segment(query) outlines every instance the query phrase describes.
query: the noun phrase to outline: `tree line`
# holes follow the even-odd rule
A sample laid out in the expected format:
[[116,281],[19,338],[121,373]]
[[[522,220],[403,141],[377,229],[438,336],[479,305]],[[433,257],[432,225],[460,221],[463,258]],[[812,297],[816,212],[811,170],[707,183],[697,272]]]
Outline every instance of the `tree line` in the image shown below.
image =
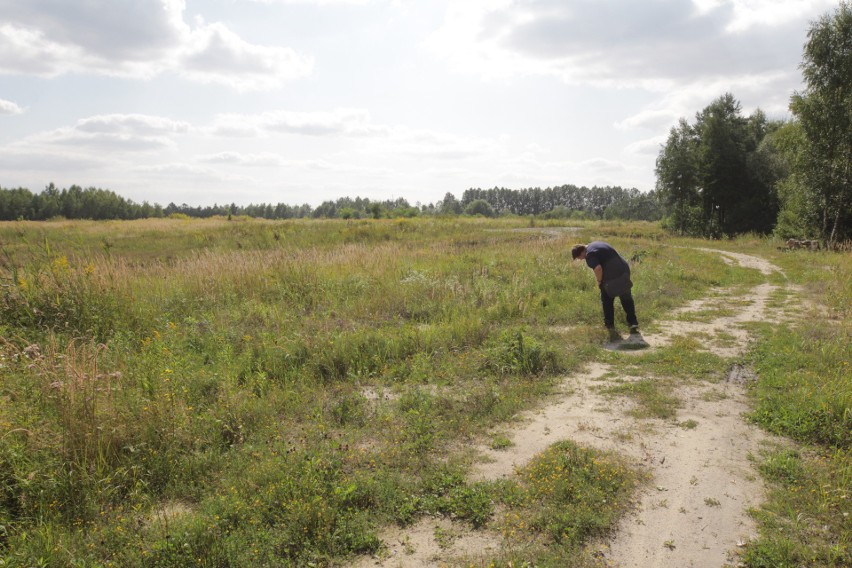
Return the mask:
[[672,128],[656,162],[657,192],[665,211],[664,224],[678,233],[714,237],[750,232],[773,233],[780,237],[817,238],[831,243],[852,237],[852,6],[844,0],[834,13],[825,15],[812,24],[804,50],[802,68],[805,88],[791,97],[790,109],[794,118],[784,121],[769,121],[760,109],[748,116],[743,116],[740,103],[731,93],[725,93],[697,114],[692,124],[683,118]]
[[447,194],[441,204],[442,209],[451,213],[469,212],[470,209],[485,215],[489,214],[486,204],[493,214],[531,215],[549,217],[580,217],[655,221],[660,219],[663,213],[654,191],[644,193],[635,188],[626,189],[616,186],[594,187],[590,188],[571,185],[544,188],[532,188],[517,190],[497,187],[490,189],[468,189],[463,193],[461,201],[456,201],[452,194]]
[[635,188],[625,189],[618,187],[581,187],[567,185],[551,188],[533,188],[516,190],[496,187],[491,189],[472,188],[464,191],[460,200],[448,191],[443,200],[425,205],[411,205],[406,199],[378,200],[344,197],[323,202],[317,208],[309,205],[268,204],[192,206],[170,203],[166,206],[144,202],[140,205],[109,190],[76,186],[60,190],[52,182],[44,191],[36,194],[25,188],[5,189],[0,186],[0,220],[47,220],[56,218],[102,220],[125,220],[177,216],[204,218],[219,216],[245,216],[268,219],[323,218],[356,219],[360,218],[409,217],[425,215],[479,215],[490,217],[501,215],[521,215],[525,216],[607,218],[658,220],[663,215],[654,192],[644,193]]
[[55,218],[105,220],[116,219],[135,219],[151,217],[162,217],[165,211],[158,205],[151,205],[146,202],[139,204],[121,197],[111,191],[97,188],[84,189],[79,186],[74,185],[69,188],[60,190],[51,182],[41,193],[34,193],[25,188],[4,189],[0,187],[0,220],[6,221],[15,220],[46,220]]

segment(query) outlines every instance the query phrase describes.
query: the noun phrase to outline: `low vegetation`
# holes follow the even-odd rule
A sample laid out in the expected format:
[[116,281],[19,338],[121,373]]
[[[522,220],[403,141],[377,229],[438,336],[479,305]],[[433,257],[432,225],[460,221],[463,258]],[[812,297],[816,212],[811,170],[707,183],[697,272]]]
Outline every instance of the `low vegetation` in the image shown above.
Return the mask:
[[759,379],[755,387],[754,421],[768,430],[797,442],[800,450],[783,447],[759,457],[760,470],[771,486],[768,503],[756,514],[762,526],[762,538],[747,550],[747,565],[757,567],[806,565],[835,567],[852,565],[852,418],[852,261],[848,254],[791,255],[776,259],[793,282],[802,286],[806,301],[805,316],[797,326],[787,328],[768,324],[759,328],[760,340],[751,358]]
[[[450,516],[474,528],[497,527],[540,565],[593,564],[582,546],[609,531],[642,477],[614,456],[598,454],[566,442],[555,445],[509,482],[475,483],[466,478],[468,456],[459,449],[549,395],[560,377],[588,361],[614,357],[597,346],[605,339],[592,277],[570,258],[570,245],[597,237],[610,241],[633,262],[640,318],[651,327],[677,306],[706,294],[711,287],[745,285],[753,276],[703,252],[672,245],[708,244],[671,237],[655,224],[575,221],[571,230],[558,220],[444,218],[268,221],[218,218],[207,220],[158,219],[120,222],[14,222],[1,224],[0,399],[0,564],[8,566],[338,566],[360,554],[381,552],[380,528],[389,524],[409,525],[427,515]],[[756,458],[776,489],[762,516],[765,537],[748,551],[751,565],[839,565],[848,559],[848,499],[841,490],[850,486],[849,429],[850,260],[838,253],[780,253],[771,239],[743,238],[724,246],[773,257],[826,314],[788,329],[764,326],[752,363],[761,380],[755,388],[755,421],[804,445],[801,450]],[[726,369],[720,358],[695,356],[686,342],[632,360],[639,371],[684,379],[717,380]],[[657,385],[639,383],[611,395],[637,397],[644,415],[676,419],[678,401]],[[494,558],[495,565],[519,565],[520,557]],[[492,434],[493,447],[507,447],[509,440]],[[814,523],[794,522],[800,512]]]

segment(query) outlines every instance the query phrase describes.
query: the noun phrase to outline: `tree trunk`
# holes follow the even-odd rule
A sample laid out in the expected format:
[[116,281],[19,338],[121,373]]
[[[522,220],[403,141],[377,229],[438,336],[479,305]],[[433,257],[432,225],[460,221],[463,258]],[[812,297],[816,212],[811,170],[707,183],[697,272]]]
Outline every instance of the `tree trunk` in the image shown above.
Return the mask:
[[839,205],[836,212],[831,233],[829,237],[828,242],[829,246],[833,246],[835,239],[836,233],[840,218],[841,214],[842,205]]

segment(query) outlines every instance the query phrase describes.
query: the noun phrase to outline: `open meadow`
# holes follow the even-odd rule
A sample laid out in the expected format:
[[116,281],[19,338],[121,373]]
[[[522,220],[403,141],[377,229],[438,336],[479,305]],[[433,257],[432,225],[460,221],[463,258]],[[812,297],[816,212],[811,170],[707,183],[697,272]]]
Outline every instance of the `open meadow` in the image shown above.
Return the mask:
[[[620,441],[656,429],[701,434],[713,419],[688,417],[690,388],[725,408],[724,387],[738,368],[746,401],[742,421],[776,440],[742,456],[754,467],[744,480],[763,482],[750,513],[755,537],[735,545],[745,566],[850,566],[852,521],[852,259],[849,253],[780,250],[781,241],[755,236],[715,242],[675,237],[651,223],[465,218],[264,221],[237,217],[206,220],[170,219],[104,222],[68,221],[0,223],[0,566],[103,567],[416,566],[418,543],[407,541],[398,554],[386,535],[427,522],[437,549],[423,566],[606,566],[608,545],[659,474],[634,456],[551,434],[536,455],[495,478],[476,474],[485,447],[497,455],[518,446],[519,417],[547,407],[592,365],[605,365],[608,383],[588,387],[631,420]],[[595,280],[583,263],[570,261],[573,243],[607,240],[631,263],[639,321],[651,349],[633,355],[607,351]],[[721,494],[708,494],[693,483],[708,514],[728,506]],[[735,320],[757,289],[762,292],[759,318]],[[678,333],[668,322],[696,325],[728,318],[734,324]],[[663,554],[684,552],[686,544],[671,536],[654,545]],[[685,518],[691,510],[657,498],[658,509]],[[452,544],[477,535],[489,545],[458,551]],[[773,269],[762,271],[736,259],[760,259]],[[617,324],[626,330],[620,306],[616,305]]]

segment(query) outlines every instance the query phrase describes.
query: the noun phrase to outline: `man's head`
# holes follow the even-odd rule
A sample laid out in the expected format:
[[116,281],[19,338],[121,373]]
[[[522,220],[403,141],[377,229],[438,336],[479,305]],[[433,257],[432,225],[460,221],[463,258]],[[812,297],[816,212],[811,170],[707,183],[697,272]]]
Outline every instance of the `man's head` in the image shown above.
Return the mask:
[[576,260],[579,259],[585,259],[587,247],[583,244],[576,244],[572,249],[572,259]]

